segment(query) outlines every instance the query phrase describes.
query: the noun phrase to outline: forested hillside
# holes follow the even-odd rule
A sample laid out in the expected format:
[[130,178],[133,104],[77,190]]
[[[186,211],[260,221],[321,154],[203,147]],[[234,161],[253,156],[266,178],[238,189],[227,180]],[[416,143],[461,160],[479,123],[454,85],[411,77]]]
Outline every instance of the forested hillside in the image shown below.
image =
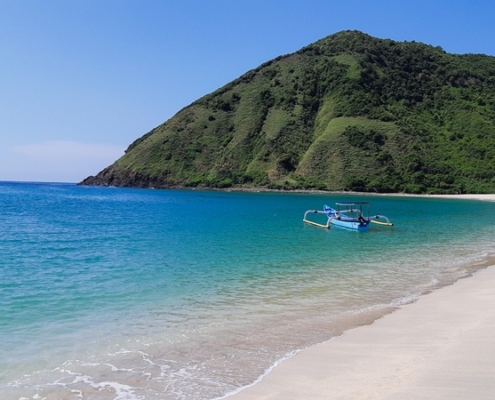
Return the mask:
[[277,189],[308,189],[422,193],[478,193],[495,192],[495,57],[474,54],[454,55],[426,44],[378,39],[357,31],[344,31],[323,39],[293,54],[277,57],[179,111],[175,116],[131,144],[123,157],[94,177],[87,178],[81,184],[168,188],[173,187],[263,187]]

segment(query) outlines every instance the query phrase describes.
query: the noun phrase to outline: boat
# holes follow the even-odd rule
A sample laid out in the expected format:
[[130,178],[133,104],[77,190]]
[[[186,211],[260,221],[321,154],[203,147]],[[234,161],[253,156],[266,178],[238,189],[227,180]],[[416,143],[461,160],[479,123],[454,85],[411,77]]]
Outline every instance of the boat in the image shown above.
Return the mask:
[[[387,217],[383,215],[369,215],[370,206],[370,202],[338,202],[335,209],[327,205],[324,205],[323,210],[307,210],[304,215],[303,221],[308,224],[319,227],[329,229],[331,225],[358,231],[367,231],[369,227],[372,223],[384,226],[394,226]],[[309,214],[323,214],[327,217],[326,224],[319,223],[308,219]]]

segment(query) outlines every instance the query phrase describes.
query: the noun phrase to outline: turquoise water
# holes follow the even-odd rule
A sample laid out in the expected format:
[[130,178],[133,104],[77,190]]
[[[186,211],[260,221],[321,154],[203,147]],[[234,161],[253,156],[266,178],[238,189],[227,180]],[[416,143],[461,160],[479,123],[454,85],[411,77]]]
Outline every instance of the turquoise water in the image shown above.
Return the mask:
[[[494,255],[495,203],[476,201],[403,197],[148,190],[82,187],[66,184],[2,183],[0,183],[0,397],[6,399],[210,399],[222,397],[256,381],[279,361],[312,344],[323,342],[351,327],[367,323],[430,290],[450,283],[485,265]],[[372,202],[372,213],[388,215],[395,227],[372,227],[366,234],[337,229],[324,230],[301,223],[306,209],[321,209],[323,205],[352,200]]]

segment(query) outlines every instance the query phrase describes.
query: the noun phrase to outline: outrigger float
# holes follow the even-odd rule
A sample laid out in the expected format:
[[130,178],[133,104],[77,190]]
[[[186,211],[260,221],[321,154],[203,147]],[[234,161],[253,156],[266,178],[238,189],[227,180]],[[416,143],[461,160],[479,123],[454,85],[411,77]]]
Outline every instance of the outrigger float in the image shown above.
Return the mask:
[[[386,226],[393,226],[393,225],[386,216],[380,215],[369,216],[370,202],[338,202],[335,209],[324,204],[323,210],[307,210],[304,215],[303,221],[308,224],[327,229],[330,229],[330,225],[333,225],[353,230],[362,231],[367,231],[371,223]],[[309,214],[325,214],[327,218],[326,224],[317,223],[308,219]]]

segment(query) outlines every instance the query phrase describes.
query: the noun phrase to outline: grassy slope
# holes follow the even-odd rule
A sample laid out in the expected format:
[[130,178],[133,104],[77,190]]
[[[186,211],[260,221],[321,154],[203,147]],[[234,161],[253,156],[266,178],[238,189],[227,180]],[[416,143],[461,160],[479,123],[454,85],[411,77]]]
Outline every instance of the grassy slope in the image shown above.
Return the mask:
[[321,189],[424,193],[495,192],[495,58],[478,55],[449,55],[441,49],[417,43],[401,43],[373,38],[359,32],[341,32],[306,47],[294,54],[277,58],[249,72],[215,92],[196,101],[165,123],[131,144],[124,156],[95,177],[91,177],[83,183],[149,187],[194,186],[217,187],[244,186],[264,186],[274,188],[316,188]]

